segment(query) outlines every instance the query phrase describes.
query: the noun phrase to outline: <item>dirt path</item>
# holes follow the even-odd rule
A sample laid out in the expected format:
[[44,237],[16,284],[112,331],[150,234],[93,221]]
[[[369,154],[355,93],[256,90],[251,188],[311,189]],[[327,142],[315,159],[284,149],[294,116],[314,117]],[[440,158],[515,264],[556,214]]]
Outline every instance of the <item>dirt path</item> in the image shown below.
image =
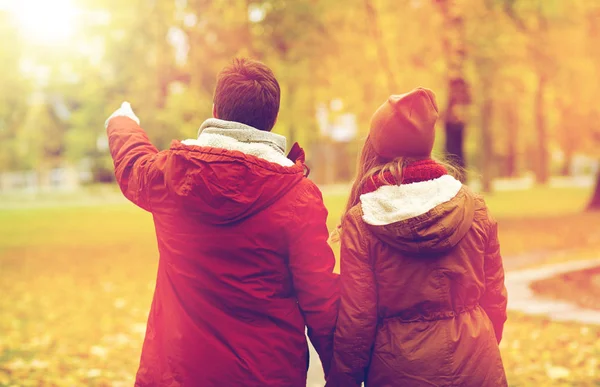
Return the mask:
[[587,269],[600,266],[600,258],[591,260],[567,262],[543,266],[536,268],[512,271],[508,271],[505,279],[509,299],[507,309],[533,315],[544,315],[556,321],[570,321],[588,324],[600,325],[600,311],[583,308],[570,302],[553,300],[544,298],[534,293],[530,286],[533,282],[569,272]]

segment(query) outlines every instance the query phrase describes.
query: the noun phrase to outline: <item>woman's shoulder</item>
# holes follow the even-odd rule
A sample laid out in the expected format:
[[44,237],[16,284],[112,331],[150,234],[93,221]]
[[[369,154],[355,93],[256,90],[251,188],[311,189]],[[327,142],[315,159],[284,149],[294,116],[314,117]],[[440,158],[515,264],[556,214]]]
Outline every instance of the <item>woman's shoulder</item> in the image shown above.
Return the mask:
[[491,224],[496,222],[490,211],[483,195],[474,191],[466,185],[463,185],[462,189],[464,190],[466,195],[471,197],[473,201],[474,209],[474,221],[484,224],[485,226],[489,226]]
[[344,215],[341,223],[342,229],[348,230],[351,229],[356,231],[360,233],[364,238],[369,234],[367,225],[363,218],[364,214],[360,202],[349,209]]
[[361,203],[359,201],[359,203],[355,205],[348,210],[344,216],[342,220],[343,223],[353,223],[360,227],[364,226],[364,224],[363,215],[364,215]]

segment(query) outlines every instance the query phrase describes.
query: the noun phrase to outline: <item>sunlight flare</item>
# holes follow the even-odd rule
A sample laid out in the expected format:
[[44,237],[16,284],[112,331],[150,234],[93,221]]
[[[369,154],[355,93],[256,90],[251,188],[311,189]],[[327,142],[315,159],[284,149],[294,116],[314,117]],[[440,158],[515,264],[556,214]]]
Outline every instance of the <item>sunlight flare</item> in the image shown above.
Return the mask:
[[71,0],[55,0],[51,1],[43,0],[0,0],[0,10],[6,10],[13,16],[17,26],[21,32],[24,38],[35,43],[50,44],[58,44],[67,42],[76,34],[77,17],[80,11]]

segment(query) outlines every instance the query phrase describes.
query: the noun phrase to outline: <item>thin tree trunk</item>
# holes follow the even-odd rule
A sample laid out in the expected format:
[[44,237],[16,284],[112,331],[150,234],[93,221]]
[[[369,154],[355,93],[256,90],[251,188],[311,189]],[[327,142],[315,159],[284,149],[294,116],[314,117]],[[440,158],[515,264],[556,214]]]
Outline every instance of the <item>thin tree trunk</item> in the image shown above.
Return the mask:
[[590,211],[600,211],[600,168],[599,168],[597,173],[596,184],[595,190],[587,209]]
[[538,141],[536,177],[537,183],[542,184],[547,184],[549,177],[549,168],[548,141],[547,129],[546,128],[544,99],[547,81],[544,74],[539,74],[538,80],[538,84],[535,97],[535,107],[536,123],[537,141]]
[[335,142],[331,141],[326,141],[324,149],[324,153],[325,157],[324,158],[325,162],[323,166],[325,169],[325,184],[334,184],[336,178],[336,174],[337,170],[336,169],[337,163],[335,151],[336,150],[335,146]]
[[571,173],[571,168],[576,146],[576,142],[578,134],[576,129],[573,125],[574,122],[583,122],[582,117],[576,111],[574,104],[568,102],[563,99],[559,98],[556,105],[557,110],[560,114],[560,122],[559,126],[560,134],[559,138],[564,157],[560,173],[563,176],[569,176]]
[[288,116],[290,120],[288,131],[288,135],[287,137],[290,145],[292,145],[297,141],[296,134],[296,127],[294,111],[295,96],[296,90],[296,86],[290,82],[288,86],[287,97],[286,95],[287,100],[287,104]]
[[565,158],[561,169],[561,176],[570,176],[570,171],[572,160],[572,156],[569,152],[569,154],[565,154]]
[[[445,117],[446,143],[446,150],[447,156],[454,164],[464,170],[466,166],[464,150],[465,130],[466,124],[465,116],[466,104],[460,100],[463,96],[466,82],[462,79],[452,79],[449,85],[449,101]],[[467,176],[463,176],[464,181]]]
[[518,114],[516,105],[512,102],[507,102],[509,103],[507,111],[507,132],[508,136],[507,141],[507,148],[506,173],[508,177],[516,177],[517,173],[517,158],[518,150],[517,146],[518,142]]
[[446,138],[445,147],[447,155],[451,162],[458,167],[463,168],[466,166],[463,147],[464,139],[465,126],[464,122],[453,122],[446,119],[445,126]]
[[561,175],[564,176],[570,176],[571,172],[571,167],[573,159],[573,153],[572,146],[569,145],[571,144],[567,144],[565,149],[564,152],[564,159],[563,164],[561,170]]
[[492,171],[493,155],[493,148],[491,128],[493,109],[493,102],[490,93],[492,86],[491,75],[483,82],[482,92],[483,94],[483,103],[481,115],[482,145],[482,186],[483,192],[488,193],[492,191],[492,181],[493,175]]

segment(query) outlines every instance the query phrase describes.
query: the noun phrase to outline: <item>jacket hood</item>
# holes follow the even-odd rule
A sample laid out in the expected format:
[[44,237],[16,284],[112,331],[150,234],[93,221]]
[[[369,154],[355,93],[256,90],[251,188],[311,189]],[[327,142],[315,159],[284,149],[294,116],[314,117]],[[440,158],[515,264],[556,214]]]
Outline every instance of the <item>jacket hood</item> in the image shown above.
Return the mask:
[[371,193],[365,194],[360,197],[364,221],[372,232],[383,241],[402,251],[414,253],[442,253],[451,250],[466,234],[472,225],[475,209],[475,199],[472,193],[457,180],[451,176],[445,175],[440,178],[428,181],[396,186],[383,186]]
[[213,224],[227,224],[239,221],[264,209],[282,197],[305,177],[304,152],[296,143],[287,158],[283,153],[264,143],[242,142],[230,137],[213,133],[202,133],[197,140],[173,141],[165,170],[165,182],[174,198],[190,214]]

